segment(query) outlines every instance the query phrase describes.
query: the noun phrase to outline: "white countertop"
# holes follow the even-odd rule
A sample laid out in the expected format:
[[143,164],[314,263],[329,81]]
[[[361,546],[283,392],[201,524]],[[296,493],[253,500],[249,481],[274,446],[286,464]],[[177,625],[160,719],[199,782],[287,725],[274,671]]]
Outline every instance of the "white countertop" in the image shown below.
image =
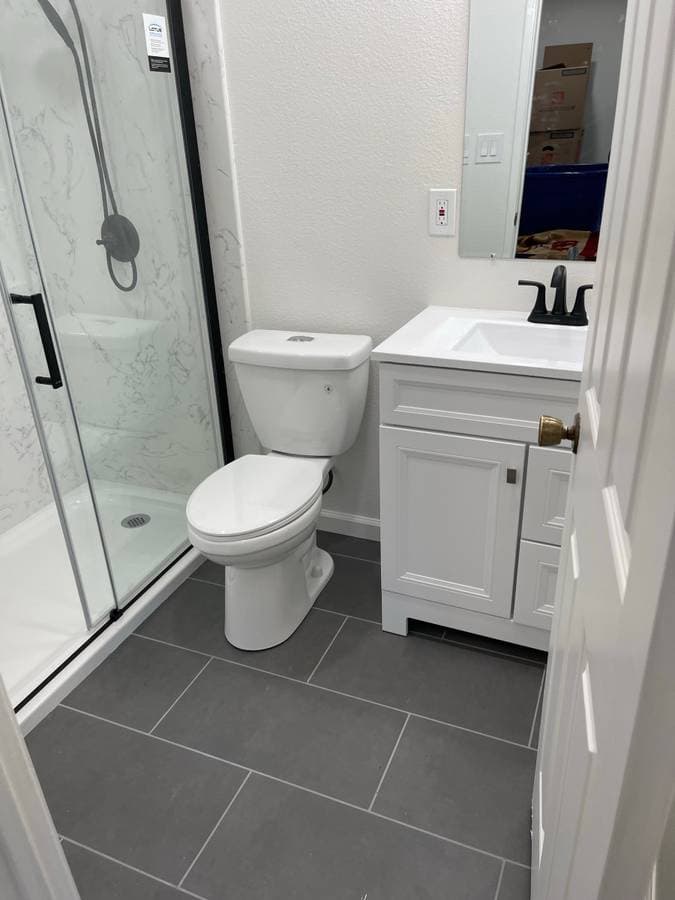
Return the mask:
[[372,359],[382,362],[520,374],[580,381],[588,327],[535,324],[527,322],[527,312],[513,311],[430,306],[372,350]]

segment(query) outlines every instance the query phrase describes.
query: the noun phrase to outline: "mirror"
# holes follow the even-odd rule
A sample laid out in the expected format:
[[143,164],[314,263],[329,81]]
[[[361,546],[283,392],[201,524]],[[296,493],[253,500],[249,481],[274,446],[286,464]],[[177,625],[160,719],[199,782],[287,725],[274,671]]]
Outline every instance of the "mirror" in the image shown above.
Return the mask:
[[464,152],[459,251],[464,257],[517,258],[594,261],[596,256],[615,113],[627,0],[471,0]]

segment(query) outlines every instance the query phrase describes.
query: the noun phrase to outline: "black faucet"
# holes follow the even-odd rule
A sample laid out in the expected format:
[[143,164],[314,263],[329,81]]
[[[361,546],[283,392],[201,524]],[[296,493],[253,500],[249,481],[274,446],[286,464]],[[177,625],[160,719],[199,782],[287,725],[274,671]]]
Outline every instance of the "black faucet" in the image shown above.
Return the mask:
[[593,287],[592,283],[583,285],[578,288],[573,309],[568,313],[566,299],[566,269],[564,265],[557,265],[554,270],[551,281],[551,287],[555,289],[553,308],[550,312],[546,305],[546,287],[543,283],[526,280],[519,280],[518,284],[537,287],[537,295],[535,304],[528,318],[529,322],[544,324],[575,325],[588,325],[588,320],[585,309],[585,292]]
[[566,293],[566,269],[564,265],[559,265],[555,267],[551,280],[550,286],[555,289],[555,294],[552,312],[552,316],[559,317],[567,315]]

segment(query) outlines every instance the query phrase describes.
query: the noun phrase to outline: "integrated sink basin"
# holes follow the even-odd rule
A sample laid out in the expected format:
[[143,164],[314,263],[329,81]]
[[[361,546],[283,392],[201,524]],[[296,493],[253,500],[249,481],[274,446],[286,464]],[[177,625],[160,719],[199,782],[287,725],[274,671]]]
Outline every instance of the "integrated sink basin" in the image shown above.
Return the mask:
[[559,326],[537,325],[489,321],[476,323],[455,345],[453,349],[468,353],[473,353],[520,359],[538,359],[549,362],[578,364],[583,358],[586,336],[586,329],[572,326]]
[[567,326],[529,323],[525,312],[430,306],[410,321],[373,350],[371,358],[384,362],[520,374],[579,381],[582,373],[585,344],[588,330],[586,326]]

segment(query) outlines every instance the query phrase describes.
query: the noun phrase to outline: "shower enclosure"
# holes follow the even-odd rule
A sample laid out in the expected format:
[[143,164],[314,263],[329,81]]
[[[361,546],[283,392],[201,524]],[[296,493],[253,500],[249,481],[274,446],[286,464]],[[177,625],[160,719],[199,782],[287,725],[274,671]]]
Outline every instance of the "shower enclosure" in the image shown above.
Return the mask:
[[178,1],[152,0],[152,15],[136,0],[107,4],[95,0],[4,0],[0,48],[0,411],[0,672],[17,707],[104,623],[113,619],[188,548],[183,508],[191,490],[230,455],[230,440],[214,294]]

